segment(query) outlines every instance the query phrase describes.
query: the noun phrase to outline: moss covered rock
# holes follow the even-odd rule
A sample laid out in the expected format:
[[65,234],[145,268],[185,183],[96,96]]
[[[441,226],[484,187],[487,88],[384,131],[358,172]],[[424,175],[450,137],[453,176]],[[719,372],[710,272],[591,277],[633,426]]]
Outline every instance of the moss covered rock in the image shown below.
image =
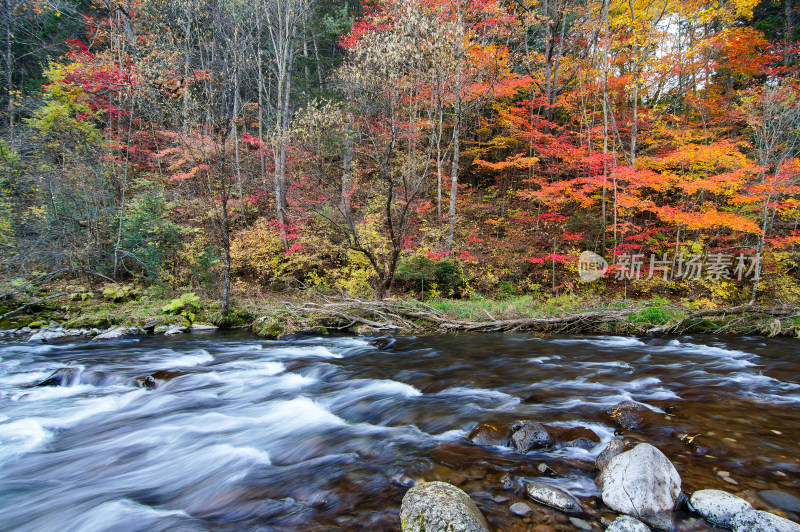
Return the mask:
[[442,482],[426,482],[413,487],[406,492],[402,502],[400,514],[402,530],[406,532],[489,532],[489,527],[487,521],[479,509],[466,493],[453,485]]

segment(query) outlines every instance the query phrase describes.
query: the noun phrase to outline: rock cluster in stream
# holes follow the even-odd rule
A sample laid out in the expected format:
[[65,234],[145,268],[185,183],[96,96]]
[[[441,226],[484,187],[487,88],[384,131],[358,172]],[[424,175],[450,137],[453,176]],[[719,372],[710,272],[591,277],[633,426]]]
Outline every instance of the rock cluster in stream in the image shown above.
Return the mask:
[[0,338],[8,340],[26,340],[33,343],[45,343],[70,337],[79,337],[92,338],[92,340],[109,340],[127,338],[152,334],[171,335],[212,330],[217,330],[216,326],[203,324],[193,324],[188,327],[176,325],[160,325],[156,322],[152,322],[141,327],[137,326],[113,326],[102,330],[97,328],[64,328],[52,321],[48,326],[44,326],[38,329],[27,327],[0,331]]
[[[712,489],[695,491],[688,499],[681,489],[681,477],[670,460],[656,447],[647,443],[630,444],[618,438],[609,441],[595,459],[597,474],[595,482],[601,493],[602,505],[618,515],[608,520],[607,513],[601,520],[607,532],[646,532],[653,530],[673,531],[675,509],[684,507],[705,519],[710,525],[735,532],[800,532],[800,524],[768,512],[756,510],[748,501],[727,492]],[[409,489],[403,500],[401,513],[403,531],[430,531],[485,530],[486,520],[467,494],[454,486],[441,482],[424,482]],[[600,438],[588,428],[582,427],[567,429],[549,426],[532,420],[521,420],[511,424],[479,423],[466,438],[474,445],[509,447],[520,453],[542,452],[567,447],[580,447],[590,450],[600,443]],[[523,519],[535,514],[536,504],[547,506],[563,513],[576,530],[596,530],[599,524],[586,521],[587,516],[596,515],[598,502],[578,498],[563,490],[553,487],[546,480],[524,482],[525,501],[504,497],[509,503],[509,513]],[[659,413],[635,402],[626,401],[608,409],[607,414],[618,427],[633,430],[655,423]],[[781,492],[765,491],[762,498],[778,502],[773,506],[790,509],[800,506],[800,499]],[[501,481],[505,489],[512,490],[519,485],[506,473]],[[536,470],[544,477],[557,475],[550,467],[543,463]]]

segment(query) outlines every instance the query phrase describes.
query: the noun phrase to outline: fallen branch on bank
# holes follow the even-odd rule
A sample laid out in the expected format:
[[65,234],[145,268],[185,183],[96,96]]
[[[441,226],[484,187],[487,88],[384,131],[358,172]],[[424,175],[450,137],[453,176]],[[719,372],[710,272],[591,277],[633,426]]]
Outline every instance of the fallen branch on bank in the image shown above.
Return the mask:
[[[422,302],[396,300],[366,301],[348,298],[334,301],[326,299],[324,303],[305,303],[301,305],[284,302],[286,308],[294,320],[301,324],[314,323],[341,330],[354,330],[361,324],[377,332],[397,333],[401,331],[412,333],[440,331],[447,332],[504,332],[527,331],[555,333],[679,334],[695,331],[722,333],[790,334],[795,330],[794,320],[784,326],[783,320],[799,317],[798,309],[761,309],[746,305],[723,309],[701,310],[682,315],[663,325],[651,323],[641,317],[641,311],[651,307],[638,307],[596,310],[551,317],[518,317],[507,319],[498,319],[484,311],[490,319],[486,321],[459,319]],[[676,315],[688,312],[685,308],[675,307],[670,309]],[[728,320],[732,316],[739,316],[734,320]]]
[[[647,332],[651,334],[679,334],[695,327],[704,320],[717,317],[725,318],[733,316],[739,316],[736,320],[732,320],[723,324],[712,331],[717,334],[730,333],[737,330],[744,324],[744,329],[749,332],[755,332],[775,336],[782,332],[781,320],[792,319],[800,316],[797,309],[786,308],[782,309],[764,309],[749,304],[725,309],[711,309],[692,312],[673,323],[651,328]],[[757,321],[770,318],[778,321],[777,330],[775,324],[771,323],[765,327]],[[749,326],[746,322],[750,322]]]
[[70,293],[66,292],[63,292],[55,294],[26,303],[15,309],[0,315],[0,320],[4,319],[17,313],[29,307],[34,306],[43,302],[60,297],[70,295]]

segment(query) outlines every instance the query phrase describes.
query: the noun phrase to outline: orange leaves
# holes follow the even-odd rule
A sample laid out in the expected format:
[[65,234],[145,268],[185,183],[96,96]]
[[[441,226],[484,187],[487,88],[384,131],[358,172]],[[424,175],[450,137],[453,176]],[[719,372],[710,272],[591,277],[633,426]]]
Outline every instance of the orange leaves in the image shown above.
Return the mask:
[[527,157],[520,153],[500,162],[494,163],[480,159],[475,159],[473,163],[474,164],[493,171],[502,171],[508,169],[526,169],[538,162],[538,158],[534,157]]
[[685,212],[670,206],[657,207],[652,209],[663,221],[685,227],[692,230],[703,230],[716,229],[722,227],[738,232],[756,234],[760,232],[758,224],[749,218],[731,213],[718,211],[715,206],[708,205],[700,212]]

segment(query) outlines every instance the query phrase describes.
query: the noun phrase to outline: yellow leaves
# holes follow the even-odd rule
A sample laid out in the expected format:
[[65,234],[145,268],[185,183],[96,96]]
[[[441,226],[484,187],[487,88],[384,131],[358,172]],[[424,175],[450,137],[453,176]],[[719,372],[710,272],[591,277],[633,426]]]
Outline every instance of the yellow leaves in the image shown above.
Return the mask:
[[500,171],[508,169],[526,169],[537,163],[539,159],[535,157],[527,157],[522,154],[518,154],[503,161],[494,163],[480,159],[475,159],[473,164],[494,171]]
[[719,141],[710,145],[691,143],[681,146],[667,156],[662,158],[659,162],[659,167],[672,169],[683,175],[694,173],[713,172],[723,172],[737,170],[751,166],[751,161],[740,151],[741,143],[733,141]]

